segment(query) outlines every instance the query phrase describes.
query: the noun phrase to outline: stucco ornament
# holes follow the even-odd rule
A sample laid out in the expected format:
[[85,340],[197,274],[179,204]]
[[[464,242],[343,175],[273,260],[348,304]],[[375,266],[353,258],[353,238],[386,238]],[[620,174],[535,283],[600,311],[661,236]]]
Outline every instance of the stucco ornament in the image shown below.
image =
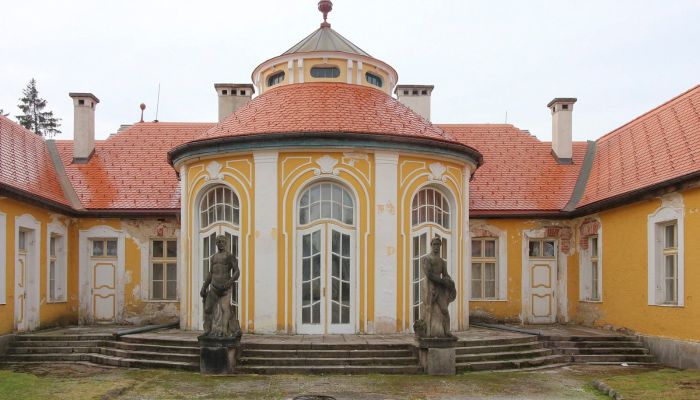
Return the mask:
[[431,163],[428,167],[430,171],[430,178],[431,180],[440,181],[444,181],[447,179],[444,175],[447,169],[444,165],[438,162],[434,162],[436,163]]
[[325,155],[317,160],[316,159],[316,164],[320,167],[314,170],[315,175],[328,174],[339,175],[339,170],[334,168],[338,163],[337,159],[327,155]]
[[208,173],[208,176],[205,176],[205,180],[222,179],[223,177],[222,172],[221,174],[222,166],[222,165],[216,161],[212,161],[207,165],[206,169]]
[[361,160],[366,161],[370,160],[369,159],[367,153],[353,152],[347,152],[343,154],[343,162],[348,165],[352,167],[354,167],[356,162]]

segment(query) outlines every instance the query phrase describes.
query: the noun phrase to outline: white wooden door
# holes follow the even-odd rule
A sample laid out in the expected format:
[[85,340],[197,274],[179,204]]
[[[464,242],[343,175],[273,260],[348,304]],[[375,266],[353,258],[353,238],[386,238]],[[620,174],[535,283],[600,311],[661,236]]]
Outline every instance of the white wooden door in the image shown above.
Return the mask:
[[556,241],[548,239],[528,239],[528,258],[526,276],[527,277],[524,281],[528,301],[525,305],[526,309],[527,322],[535,324],[548,324],[556,322],[556,303],[557,261],[556,257],[557,251]]
[[117,244],[117,238],[98,238],[90,240],[90,246],[91,256],[89,261],[92,281],[91,286],[93,320],[97,323],[112,323],[116,322],[117,268],[118,259]]
[[17,255],[15,267],[15,304],[14,321],[16,331],[20,332],[28,330],[27,305],[27,266],[29,249],[33,248],[29,243],[29,232],[21,230],[19,232]]

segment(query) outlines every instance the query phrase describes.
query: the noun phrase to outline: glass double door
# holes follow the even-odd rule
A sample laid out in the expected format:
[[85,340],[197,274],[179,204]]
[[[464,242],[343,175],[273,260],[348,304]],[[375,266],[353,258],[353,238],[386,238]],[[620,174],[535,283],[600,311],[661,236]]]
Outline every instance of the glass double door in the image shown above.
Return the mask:
[[331,224],[320,224],[299,233],[297,255],[297,333],[312,334],[355,333],[355,253],[354,232]]

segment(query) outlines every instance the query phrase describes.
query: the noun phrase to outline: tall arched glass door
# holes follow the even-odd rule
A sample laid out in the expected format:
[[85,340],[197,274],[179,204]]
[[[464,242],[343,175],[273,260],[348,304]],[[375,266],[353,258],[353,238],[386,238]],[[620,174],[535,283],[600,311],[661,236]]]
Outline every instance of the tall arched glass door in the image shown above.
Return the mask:
[[353,199],[348,190],[336,183],[325,182],[314,185],[306,189],[299,198],[297,221],[297,289],[296,325],[298,333],[355,333],[355,268],[356,264],[355,239],[355,207]]
[[[202,285],[210,269],[210,259],[218,250],[216,246],[216,237],[221,234],[226,237],[230,251],[238,261],[239,253],[240,229],[240,206],[239,199],[233,191],[225,186],[217,186],[210,189],[202,196],[199,209],[199,230],[201,273],[198,288]],[[239,279],[234,286],[232,292],[232,303],[235,307],[235,312],[239,315]],[[243,270],[239,264],[239,269]]]
[[439,190],[432,188],[423,188],[412,199],[411,216],[412,235],[411,244],[411,259],[412,275],[411,287],[412,315],[413,321],[419,319],[422,305],[421,298],[421,285],[424,278],[421,272],[420,260],[431,251],[430,244],[432,238],[438,236],[442,239],[441,257],[447,261],[448,271],[450,267],[450,239],[451,235],[450,216],[450,207],[447,199]]

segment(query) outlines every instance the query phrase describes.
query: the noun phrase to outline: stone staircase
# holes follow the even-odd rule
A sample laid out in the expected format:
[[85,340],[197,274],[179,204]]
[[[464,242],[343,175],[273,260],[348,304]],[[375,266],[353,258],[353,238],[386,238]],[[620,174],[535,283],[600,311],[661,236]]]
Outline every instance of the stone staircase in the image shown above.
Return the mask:
[[649,353],[648,349],[635,336],[611,335],[588,335],[566,336],[555,335],[557,336],[541,336],[539,339],[556,354],[567,357],[569,362],[574,363],[597,364],[617,364],[626,363],[630,365],[652,365],[656,363],[655,357]]
[[292,373],[315,374],[324,373],[365,374],[375,373],[384,374],[421,374],[423,371],[413,346],[406,344],[376,344],[322,343],[243,343],[242,352],[239,362],[239,373],[270,374]]
[[134,368],[164,368],[199,371],[199,348],[195,342],[188,341],[143,339],[125,336],[116,341],[112,335],[30,335],[17,335],[4,359],[6,363],[45,362],[89,362],[105,365]]
[[456,364],[457,372],[514,369],[550,367],[555,367],[567,362],[567,358],[557,354],[552,349],[544,347],[544,343],[540,342],[536,336],[507,338],[500,338],[477,340],[460,340],[456,349]]

